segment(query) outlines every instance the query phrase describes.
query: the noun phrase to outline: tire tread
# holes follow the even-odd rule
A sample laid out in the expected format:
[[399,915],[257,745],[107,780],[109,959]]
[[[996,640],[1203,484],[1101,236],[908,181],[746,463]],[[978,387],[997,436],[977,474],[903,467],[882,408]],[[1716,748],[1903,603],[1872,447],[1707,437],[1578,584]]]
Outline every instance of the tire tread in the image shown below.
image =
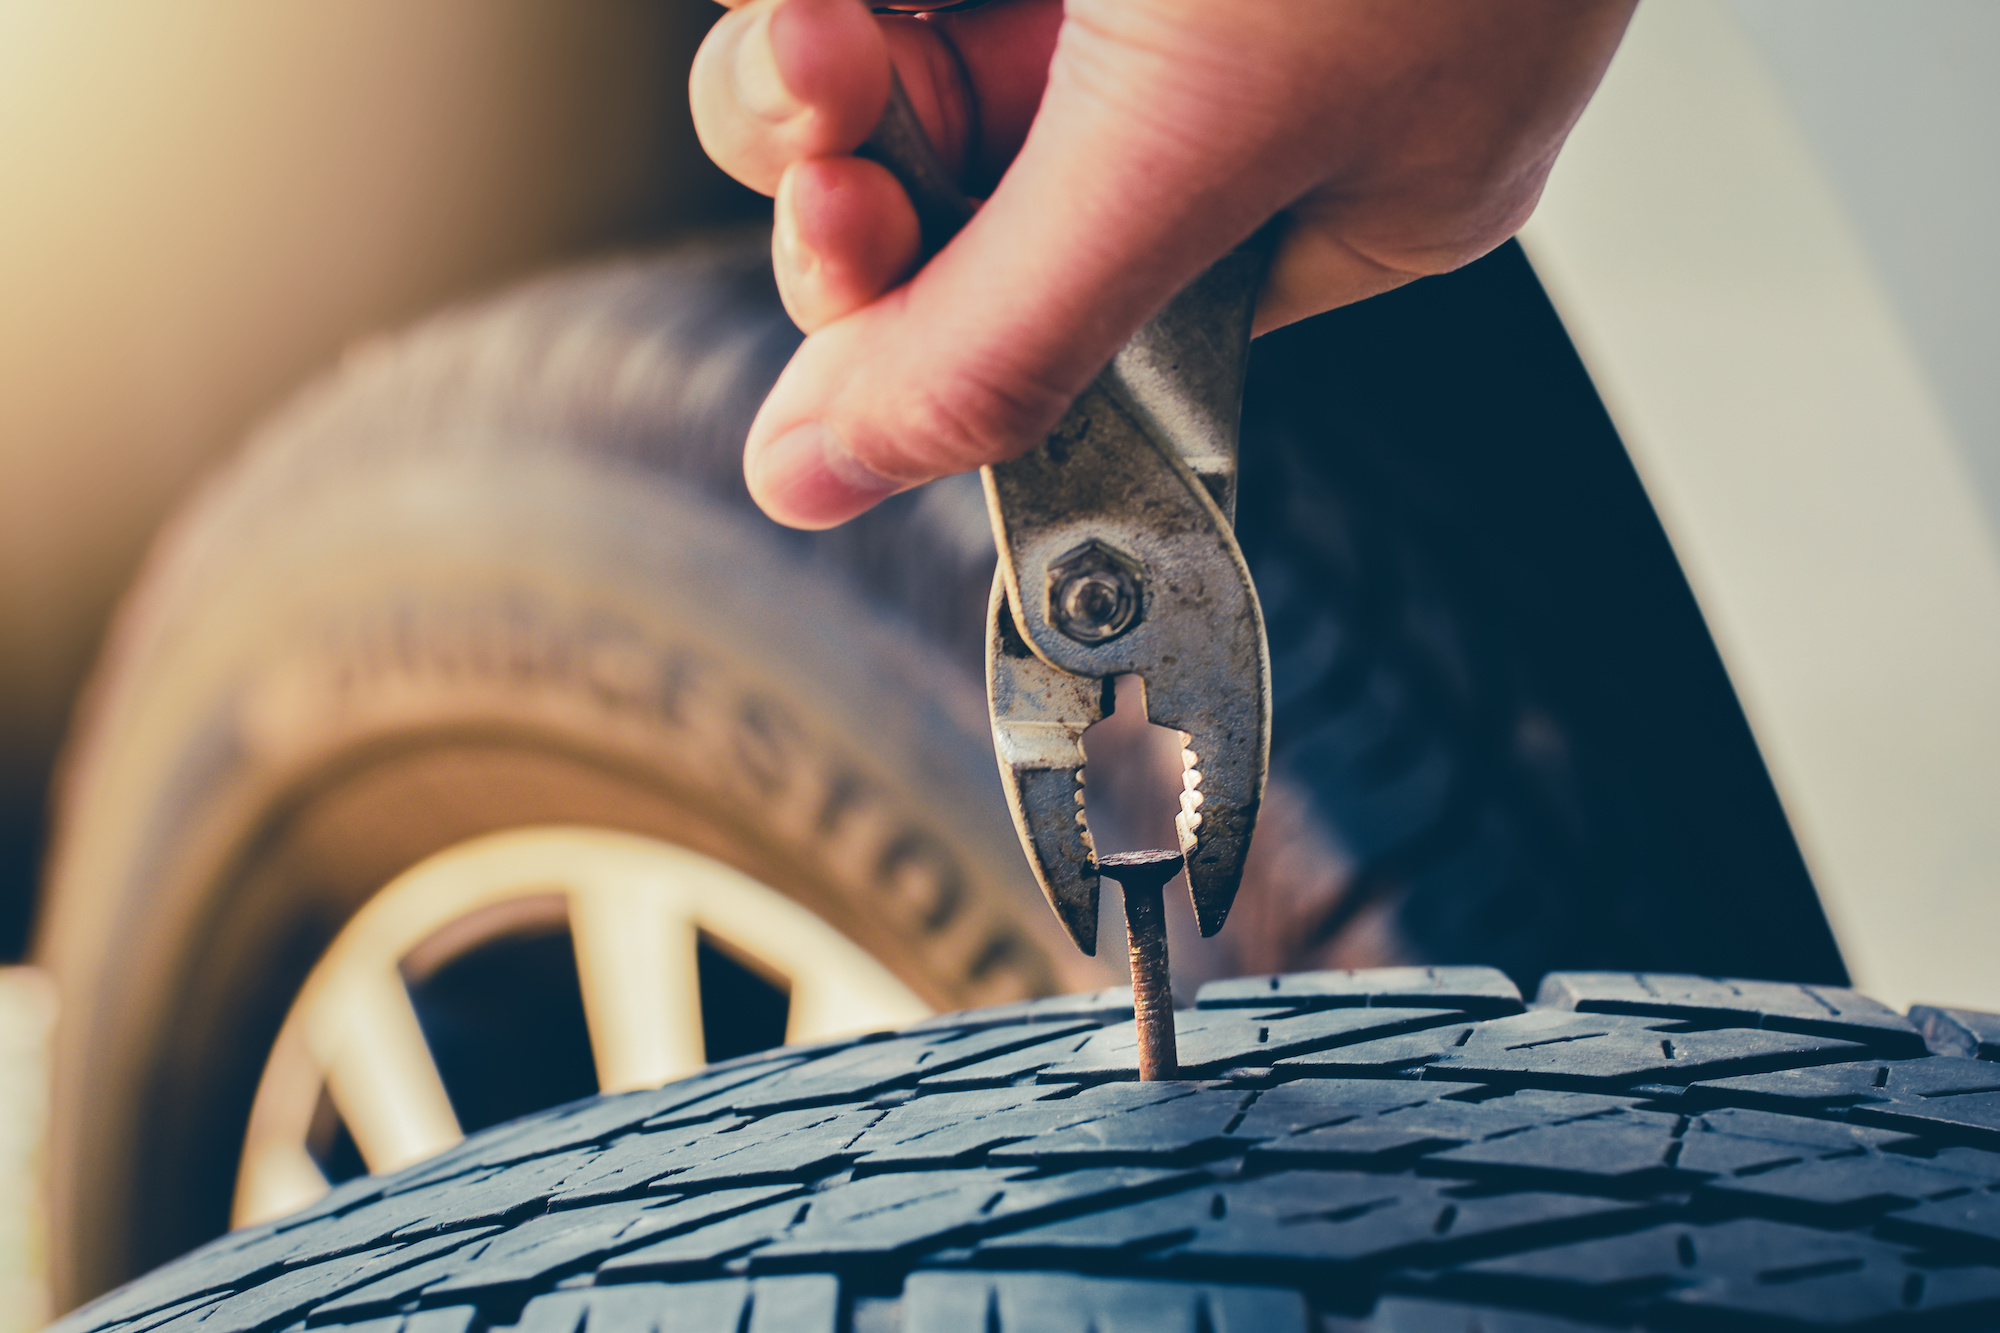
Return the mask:
[[[659,1090],[599,1098],[483,1132],[432,1163],[350,1185],[305,1213],[226,1237],[64,1320],[55,1333],[273,1333],[296,1328],[375,1333],[844,1333],[1339,1330],[1565,1333],[1584,1328],[1968,1328],[2000,1319],[2000,1063],[1909,1050],[1914,1035],[1954,1052],[1989,1016],[1907,1019],[1848,991],[1678,976],[1556,973],[1526,1007],[1497,972],[1400,968],[1215,982],[1180,1020],[1189,1050],[1213,1052],[1213,1078],[1144,1085],[1131,1078],[1129,1004],[1116,992],[943,1016],[894,1033],[736,1061]],[[1287,1025],[1317,1025],[1319,1050],[1259,1064],[1252,1053]],[[1668,1058],[1673,1041],[1712,1058]],[[1417,1013],[1424,1026],[1383,1037]]]

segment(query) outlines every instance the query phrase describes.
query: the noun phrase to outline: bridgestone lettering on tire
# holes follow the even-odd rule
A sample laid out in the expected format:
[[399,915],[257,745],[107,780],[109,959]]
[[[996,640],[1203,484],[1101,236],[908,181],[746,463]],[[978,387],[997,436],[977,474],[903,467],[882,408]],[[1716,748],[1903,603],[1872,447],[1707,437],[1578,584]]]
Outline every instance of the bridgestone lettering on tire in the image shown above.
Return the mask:
[[1179,1018],[1183,1082],[1135,1082],[1129,999],[1115,992],[953,1014],[875,1038],[748,1057],[656,1091],[590,1100],[492,1129],[403,1174],[354,1180],[303,1214],[231,1235],[70,1317],[59,1333],[249,1333],[306,1327],[389,1333],[843,1333],[1383,1330],[1398,1333],[1650,1329],[1994,1327],[2000,1320],[2000,1066],[2000,1016],[1921,1008],[1907,1017],[1845,989],[1674,976],[1558,972],[1529,1006],[1496,970],[1398,968],[1212,982]]

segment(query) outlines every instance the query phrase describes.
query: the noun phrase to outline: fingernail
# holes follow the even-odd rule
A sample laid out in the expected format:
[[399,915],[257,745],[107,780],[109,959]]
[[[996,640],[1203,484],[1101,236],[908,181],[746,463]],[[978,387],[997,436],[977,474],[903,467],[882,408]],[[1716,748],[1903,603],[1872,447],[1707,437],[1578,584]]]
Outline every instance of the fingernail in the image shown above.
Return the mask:
[[774,518],[793,527],[820,528],[832,526],[860,513],[901,488],[901,484],[874,473],[852,457],[831,432],[816,422],[793,427],[764,446],[752,459],[750,483],[754,498]]
[[744,34],[737,49],[736,70],[736,91],[741,106],[756,117],[773,123],[787,121],[804,109],[804,105],[789,89],[780,70],[772,28],[783,11],[781,6],[771,6]]

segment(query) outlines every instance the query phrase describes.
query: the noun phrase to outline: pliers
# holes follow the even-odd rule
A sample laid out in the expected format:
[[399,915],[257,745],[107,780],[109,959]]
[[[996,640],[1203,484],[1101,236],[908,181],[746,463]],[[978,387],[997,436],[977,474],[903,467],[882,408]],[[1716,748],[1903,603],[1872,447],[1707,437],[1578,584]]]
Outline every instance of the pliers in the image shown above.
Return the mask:
[[[1082,735],[1112,710],[1112,678],[1132,674],[1144,681],[1147,717],[1183,734],[1184,789],[1176,825],[1199,930],[1207,937],[1222,929],[1237,891],[1266,782],[1271,731],[1269,656],[1260,604],[1233,530],[1238,431],[1253,309],[1269,253],[1260,237],[1220,261],[1175,298],[1123,348],[1040,446],[1020,458],[981,469],[999,559],[989,611],[986,664],[995,749],[1010,809],[1031,866],[1057,916],[1080,951],[1096,953],[1100,867],[1084,814]],[[897,82],[882,121],[861,152],[891,169],[916,204],[927,255],[942,247],[974,208],[955,190]]]

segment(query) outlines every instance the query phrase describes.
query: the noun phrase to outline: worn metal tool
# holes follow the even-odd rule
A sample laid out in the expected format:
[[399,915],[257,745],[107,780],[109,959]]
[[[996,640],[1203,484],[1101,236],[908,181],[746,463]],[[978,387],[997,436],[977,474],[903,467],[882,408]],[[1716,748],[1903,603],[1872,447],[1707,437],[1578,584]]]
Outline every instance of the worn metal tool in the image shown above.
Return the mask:
[[[1205,937],[1222,928],[1237,891],[1266,780],[1271,720],[1268,652],[1259,602],[1233,532],[1238,429],[1252,313],[1269,252],[1259,240],[1224,258],[1174,299],[1126,345],[1039,447],[1018,459],[981,470],[999,558],[989,615],[987,655],[989,701],[997,756],[1013,818],[1036,876],[1066,931],[1085,955],[1097,944],[1100,866],[1084,815],[1082,735],[1112,710],[1114,677],[1140,677],[1149,721],[1182,732],[1185,771],[1176,852],[1138,854],[1150,868],[1184,861],[1198,927]],[[898,81],[883,119],[860,153],[888,166],[916,202],[927,257],[945,244],[976,208],[953,187]],[[1142,1051],[1166,1052],[1146,1077],[1173,1077],[1172,1009],[1160,891],[1173,869],[1156,878],[1128,859],[1116,877],[1125,888]]]

